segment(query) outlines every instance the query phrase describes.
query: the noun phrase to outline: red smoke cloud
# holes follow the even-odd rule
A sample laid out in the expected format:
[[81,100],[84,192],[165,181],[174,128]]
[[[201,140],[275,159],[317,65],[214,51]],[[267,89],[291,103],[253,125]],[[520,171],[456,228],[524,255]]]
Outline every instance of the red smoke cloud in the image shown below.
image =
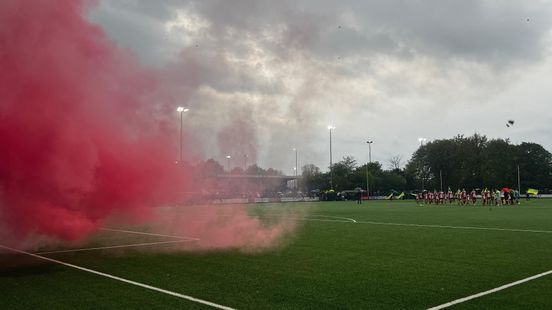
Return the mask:
[[89,23],[83,18],[89,2],[68,0],[2,0],[0,4],[0,164],[0,223],[22,240],[32,234],[45,235],[65,240],[78,240],[92,232],[114,211],[128,211],[141,216],[149,212],[151,206],[174,201],[178,186],[182,186],[187,177],[174,167],[173,139],[161,117],[164,111],[148,100],[155,87],[156,80],[153,75],[137,65],[133,58],[117,49],[106,37],[101,29]]
[[185,166],[175,166],[177,131],[165,119],[176,122],[174,101],[170,99],[172,91],[159,72],[152,72],[141,67],[132,55],[114,45],[100,28],[83,19],[90,2],[73,0],[1,0],[0,5],[0,163],[0,239],[13,234],[21,245],[39,235],[64,241],[79,241],[96,231],[112,214],[145,220],[159,229],[167,229],[201,238],[199,248],[266,247],[294,226],[289,223],[278,223],[269,227],[248,216],[245,208],[239,207],[223,212],[213,206],[185,209],[180,216],[162,216],[154,219],[154,207],[178,203],[189,188],[190,172]]

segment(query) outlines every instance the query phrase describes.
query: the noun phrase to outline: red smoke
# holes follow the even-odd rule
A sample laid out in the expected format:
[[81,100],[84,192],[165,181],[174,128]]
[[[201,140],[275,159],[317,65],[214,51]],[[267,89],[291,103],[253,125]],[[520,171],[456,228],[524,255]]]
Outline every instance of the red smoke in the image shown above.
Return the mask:
[[113,211],[129,211],[133,214],[143,216],[153,206],[173,201],[176,193],[187,177],[174,166],[175,151],[173,147],[175,138],[159,115],[170,115],[149,98],[155,88],[155,76],[137,65],[132,57],[120,51],[97,26],[92,25],[83,18],[89,2],[69,0],[1,0],[0,6],[0,225],[5,226],[21,240],[35,234],[75,241],[94,231]]
[[[140,66],[131,54],[116,47],[100,28],[89,23],[83,18],[90,2],[73,0],[0,0],[0,238],[13,234],[20,244],[38,235],[65,241],[78,241],[94,232],[113,214],[148,220],[152,225],[201,238],[200,248],[215,248],[268,246],[293,225],[281,223],[267,227],[248,216],[246,208],[240,207],[221,213],[216,207],[184,209],[181,217],[167,216],[154,220],[154,207],[180,202],[188,188],[189,168],[173,163],[177,156],[177,118],[175,114],[175,100],[170,99],[172,93],[167,84],[159,85],[164,79]],[[251,158],[256,154],[250,149]]]

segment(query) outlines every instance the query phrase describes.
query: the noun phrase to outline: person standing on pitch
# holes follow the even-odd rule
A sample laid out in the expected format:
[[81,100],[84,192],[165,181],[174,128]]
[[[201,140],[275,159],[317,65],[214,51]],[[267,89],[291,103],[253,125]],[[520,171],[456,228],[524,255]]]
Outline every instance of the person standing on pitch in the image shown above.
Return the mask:
[[356,194],[357,200],[357,204],[362,204],[362,190],[359,188],[357,188],[357,192]]
[[475,205],[477,201],[477,194],[474,188],[470,193],[470,200],[472,203],[472,205]]
[[463,189],[461,193],[461,204],[463,205],[467,205],[468,201],[468,195],[465,189]]

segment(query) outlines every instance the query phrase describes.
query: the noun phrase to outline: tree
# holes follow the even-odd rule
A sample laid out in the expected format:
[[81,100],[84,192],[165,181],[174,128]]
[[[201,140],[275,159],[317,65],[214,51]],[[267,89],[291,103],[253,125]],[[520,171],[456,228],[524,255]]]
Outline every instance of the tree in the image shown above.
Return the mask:
[[[333,182],[337,191],[352,189],[356,187],[366,188],[366,176],[368,171],[371,193],[378,195],[388,194],[392,190],[400,191],[421,189],[422,187],[427,190],[440,189],[442,178],[443,190],[449,188],[454,189],[499,188],[504,187],[517,188],[517,169],[519,165],[522,192],[528,188],[537,188],[545,191],[552,188],[552,155],[539,144],[531,143],[511,144],[509,140],[497,139],[488,140],[484,135],[475,134],[468,137],[459,135],[449,139],[435,140],[418,148],[402,170],[400,169],[401,155],[394,156],[389,160],[390,170],[383,170],[379,161],[359,166],[353,157],[347,156],[332,166]],[[302,186],[303,190],[322,189],[329,189],[329,173],[322,173],[315,165],[305,165],[302,170],[303,174]]]
[[360,179],[354,174],[357,164],[356,160],[351,156],[346,156],[339,162],[334,164],[332,168],[334,188],[339,191],[342,190],[350,190],[361,185],[362,183],[362,179]]
[[244,171],[242,167],[235,167],[231,170],[230,174],[233,175],[243,175],[244,173]]
[[403,156],[399,154],[396,155],[391,157],[388,161],[390,169],[393,170],[400,171]]
[[249,175],[264,175],[266,174],[266,170],[262,169],[262,168],[255,164],[254,164],[250,166],[246,169],[246,174]]
[[302,175],[303,177],[308,176],[306,177],[310,176],[315,175],[320,173],[320,170],[316,165],[312,164],[307,164],[302,167]]
[[279,176],[283,175],[282,171],[277,170],[272,168],[268,168],[266,171],[266,175],[273,176]]
[[200,176],[205,178],[206,177],[213,178],[219,175],[224,174],[224,169],[222,165],[213,159],[209,159],[209,160],[199,163],[196,167],[196,173]]
[[300,186],[304,192],[310,192],[311,190],[320,189],[324,189],[329,183],[329,178],[328,174],[321,173],[319,168],[312,164],[307,164],[302,167],[302,178]]
[[425,189],[440,188],[440,175],[442,175],[443,187],[474,189],[483,188],[517,187],[517,167],[520,166],[522,188],[532,187],[547,188],[552,187],[552,155],[541,146],[533,143],[523,143],[519,145],[512,145],[509,140],[497,139],[489,140],[484,136],[476,134],[470,137],[458,136],[451,139],[435,140],[421,147],[415,152],[405,168],[405,175],[407,182],[407,187],[412,189],[416,188],[420,189],[423,180]]
[[551,189],[552,187],[552,154],[545,149],[541,145],[534,143],[522,143],[517,148],[517,158],[518,160],[516,164],[519,166],[521,177],[521,185],[522,189],[532,188]]
[[401,175],[392,170],[393,171],[383,171],[381,175],[378,180],[379,182],[374,184],[374,189],[381,194],[388,194],[389,191],[393,190],[400,191],[398,192],[404,191],[406,184],[406,179]]
[[497,139],[488,142],[484,151],[482,154],[482,166],[481,170],[483,173],[482,177],[484,185],[489,188],[500,188],[504,186],[511,187],[516,183],[517,167],[514,159],[515,147],[509,144],[507,140]]

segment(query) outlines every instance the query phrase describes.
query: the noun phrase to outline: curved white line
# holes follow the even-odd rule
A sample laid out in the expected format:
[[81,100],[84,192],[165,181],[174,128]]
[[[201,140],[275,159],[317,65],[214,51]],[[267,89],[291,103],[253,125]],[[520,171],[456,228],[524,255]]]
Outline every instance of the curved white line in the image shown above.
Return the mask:
[[346,220],[350,222],[357,223],[357,221],[355,219],[343,217],[332,216],[322,215],[314,214],[310,214],[312,215],[307,215],[308,218],[308,216],[321,217],[332,218],[337,219],[341,219]]

